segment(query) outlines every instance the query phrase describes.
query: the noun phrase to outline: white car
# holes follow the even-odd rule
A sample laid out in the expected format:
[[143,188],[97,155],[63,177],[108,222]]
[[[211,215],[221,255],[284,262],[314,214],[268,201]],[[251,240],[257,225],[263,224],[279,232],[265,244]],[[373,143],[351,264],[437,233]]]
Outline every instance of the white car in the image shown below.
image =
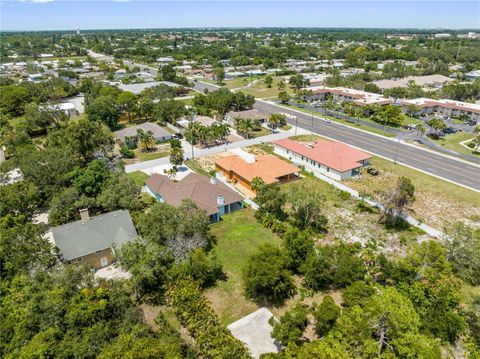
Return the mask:
[[327,123],[331,123],[331,120],[327,118],[322,118],[323,122]]

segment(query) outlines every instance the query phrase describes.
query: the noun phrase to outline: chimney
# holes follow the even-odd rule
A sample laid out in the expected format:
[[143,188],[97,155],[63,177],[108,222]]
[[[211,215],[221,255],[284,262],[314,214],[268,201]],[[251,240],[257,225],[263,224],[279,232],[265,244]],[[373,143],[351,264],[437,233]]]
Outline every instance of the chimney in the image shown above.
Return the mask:
[[83,208],[85,209],[80,209],[79,211],[81,219],[81,220],[86,221],[88,221],[90,219],[89,212],[88,208]]
[[217,204],[220,205],[224,205],[224,199],[223,195],[219,195],[217,198]]
[[215,176],[211,176],[210,178],[210,182],[212,185],[216,185],[217,181],[217,180]]

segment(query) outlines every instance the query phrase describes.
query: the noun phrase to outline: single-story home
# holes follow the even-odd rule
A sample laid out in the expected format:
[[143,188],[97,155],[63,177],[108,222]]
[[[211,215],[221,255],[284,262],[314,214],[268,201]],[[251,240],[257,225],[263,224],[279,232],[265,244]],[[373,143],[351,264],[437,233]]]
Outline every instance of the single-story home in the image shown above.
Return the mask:
[[286,158],[299,165],[303,166],[310,172],[321,174],[336,180],[342,180],[359,176],[360,169],[368,164],[369,160],[372,156],[369,154],[342,143],[323,140],[317,140],[311,145],[298,142],[287,138],[274,142],[274,152],[279,155]]
[[178,182],[173,182],[168,176],[157,174],[150,176],[145,182],[145,186],[148,193],[160,202],[164,202],[176,207],[181,205],[183,199],[190,199],[200,208],[206,210],[212,222],[219,221],[223,214],[229,213],[243,208],[243,197],[218,180],[214,177],[210,178],[195,173],[191,173]]
[[225,116],[225,120],[231,125],[233,126],[235,123],[235,119],[238,118],[250,119],[254,120],[258,120],[263,123],[264,122],[266,122],[268,118],[268,114],[262,112],[257,109],[249,109],[251,110],[239,111],[238,112],[232,111],[228,112]]
[[297,179],[300,169],[272,155],[264,155],[255,157],[255,161],[250,163],[238,155],[232,155],[217,159],[215,163],[216,170],[222,172],[224,176],[235,184],[239,184],[251,191],[255,192],[252,188],[252,182],[254,178],[258,177],[262,179],[264,183],[269,184],[277,182],[282,183]]
[[128,84],[120,84],[118,87],[123,91],[128,91],[133,93],[136,95],[140,95],[142,91],[143,91],[148,88],[150,88],[161,85],[161,84],[176,88],[179,87],[183,87],[183,85],[168,81],[153,81],[151,82],[140,83]]
[[[194,122],[198,122],[200,125],[205,126],[210,126],[214,124],[219,122],[212,118],[208,116],[204,116],[198,115],[193,119]],[[177,121],[177,125],[181,126],[185,130],[189,125],[191,121],[187,119],[182,119]]]
[[52,110],[60,110],[64,112],[69,118],[73,116],[77,116],[78,112],[73,104],[69,102],[65,102],[67,103],[62,103],[47,105],[46,108],[48,108]]
[[59,249],[63,260],[68,263],[76,263],[88,265],[97,269],[108,266],[112,263],[114,255],[114,250],[120,248],[125,242],[132,241],[138,236],[135,227],[128,211],[126,210],[119,210],[103,214],[90,218],[87,209],[80,211],[81,216],[81,220],[54,227],[51,230],[54,242]]
[[137,135],[137,130],[143,130],[144,132],[151,131],[156,141],[167,141],[172,138],[172,134],[160,126],[154,123],[150,122],[146,122],[141,124],[125,128],[121,130],[115,132],[116,139],[123,141],[125,140],[125,137],[132,137]]

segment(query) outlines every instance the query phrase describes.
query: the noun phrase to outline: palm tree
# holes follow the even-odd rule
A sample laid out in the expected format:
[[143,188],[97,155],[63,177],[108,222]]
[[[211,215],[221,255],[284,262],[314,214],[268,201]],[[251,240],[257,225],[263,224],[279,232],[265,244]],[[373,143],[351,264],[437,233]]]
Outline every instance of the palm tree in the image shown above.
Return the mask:
[[198,122],[194,121],[190,122],[185,132],[184,131],[184,136],[187,142],[191,144],[192,158],[193,160],[194,158],[194,145],[198,144],[199,138],[199,130],[201,126]]
[[184,157],[184,152],[182,148],[174,147],[176,148],[172,148],[170,152],[170,162],[173,166],[175,169],[183,163]]
[[150,151],[154,145],[155,141],[152,131],[148,131],[146,132],[141,129],[137,129],[137,137],[138,141],[145,151]]
[[235,121],[235,125],[238,132],[247,139],[250,138],[251,131],[254,129],[254,124],[252,120],[253,119],[245,118],[236,118]]
[[420,140],[422,136],[425,132],[426,131],[425,127],[422,123],[418,123],[416,127],[417,131],[417,139],[419,139]]
[[331,110],[335,109],[334,108],[335,103],[334,102],[331,98],[324,102],[322,106],[325,112],[325,115],[327,115],[327,110],[331,111]]
[[255,176],[251,182],[251,187],[253,191],[257,191],[261,186],[265,184],[265,183],[261,177]]

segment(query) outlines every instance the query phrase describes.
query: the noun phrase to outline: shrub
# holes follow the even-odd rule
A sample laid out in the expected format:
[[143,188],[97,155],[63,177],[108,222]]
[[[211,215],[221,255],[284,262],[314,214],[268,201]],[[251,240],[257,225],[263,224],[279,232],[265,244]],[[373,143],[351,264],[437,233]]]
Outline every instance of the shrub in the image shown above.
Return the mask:
[[126,146],[122,146],[120,150],[122,157],[127,158],[133,158],[135,157],[135,153],[130,149]]
[[325,336],[330,330],[335,323],[335,322],[340,315],[340,309],[335,303],[331,296],[326,296],[318,307],[314,313],[314,315],[316,322],[315,327],[316,331],[319,336]]
[[271,336],[277,341],[285,345],[292,343],[300,344],[301,337],[308,323],[308,308],[301,304],[297,304],[283,315],[279,322],[275,321],[273,317],[270,320],[270,324],[274,327]]

